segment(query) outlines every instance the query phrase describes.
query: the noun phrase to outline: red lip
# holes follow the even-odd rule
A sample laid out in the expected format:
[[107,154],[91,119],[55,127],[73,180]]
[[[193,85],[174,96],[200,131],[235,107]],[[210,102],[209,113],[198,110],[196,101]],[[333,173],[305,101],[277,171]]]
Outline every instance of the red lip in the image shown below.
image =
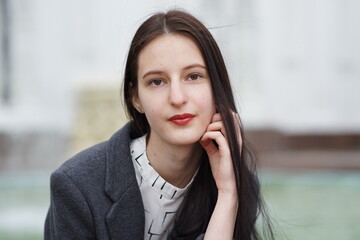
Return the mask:
[[190,122],[195,116],[195,115],[187,113],[184,114],[176,115],[175,115],[170,118],[169,117],[169,122],[170,121],[175,124],[178,125],[184,125]]

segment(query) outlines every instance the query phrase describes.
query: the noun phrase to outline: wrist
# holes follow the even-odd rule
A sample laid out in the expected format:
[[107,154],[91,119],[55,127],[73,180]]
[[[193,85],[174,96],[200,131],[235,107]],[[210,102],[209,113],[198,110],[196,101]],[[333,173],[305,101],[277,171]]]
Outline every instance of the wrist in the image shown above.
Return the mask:
[[220,196],[228,198],[236,198],[237,200],[237,190],[235,186],[234,187],[230,187],[225,189],[218,189],[218,196]]
[[223,202],[227,205],[232,207],[235,206],[237,207],[238,205],[238,199],[237,192],[229,191],[231,192],[218,192],[218,202]]

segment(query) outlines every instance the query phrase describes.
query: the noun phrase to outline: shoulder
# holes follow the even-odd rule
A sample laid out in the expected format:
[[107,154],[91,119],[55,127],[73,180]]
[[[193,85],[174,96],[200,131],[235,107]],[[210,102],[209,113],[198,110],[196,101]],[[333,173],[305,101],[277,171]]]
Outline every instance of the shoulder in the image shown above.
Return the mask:
[[106,165],[109,164],[109,160],[113,160],[110,164],[114,162],[126,161],[130,155],[129,145],[131,141],[130,136],[130,124],[127,124],[118,131],[108,140],[95,145],[84,150],[67,160],[57,169],[52,174],[51,181],[56,181],[61,176],[71,179],[74,182],[93,182],[97,181],[100,184],[103,180],[106,173]]
[[100,167],[105,159],[106,153],[108,146],[108,141],[107,141],[100,143],[86,149],[75,155],[63,163],[55,172],[63,172],[70,173],[74,171],[78,172],[77,173],[85,171],[93,167]]
[[50,184],[52,192],[62,192],[78,190],[83,192],[84,191],[88,191],[90,186],[101,189],[103,185],[102,179],[104,178],[105,170],[105,157],[104,157],[108,143],[106,141],[91,147],[77,154],[66,161],[57,169],[51,174],[50,180]]

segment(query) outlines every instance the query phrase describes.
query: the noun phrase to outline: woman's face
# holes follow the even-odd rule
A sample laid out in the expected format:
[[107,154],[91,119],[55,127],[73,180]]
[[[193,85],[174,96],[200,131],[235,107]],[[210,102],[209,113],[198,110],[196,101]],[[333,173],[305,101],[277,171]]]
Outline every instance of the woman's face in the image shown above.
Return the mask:
[[139,54],[138,63],[138,90],[132,101],[135,108],[145,113],[151,129],[150,135],[150,139],[160,144],[164,143],[176,145],[189,145],[197,142],[205,132],[215,111],[215,107],[211,84],[205,64],[204,60],[196,44],[189,38],[179,34],[165,34],[150,42]]

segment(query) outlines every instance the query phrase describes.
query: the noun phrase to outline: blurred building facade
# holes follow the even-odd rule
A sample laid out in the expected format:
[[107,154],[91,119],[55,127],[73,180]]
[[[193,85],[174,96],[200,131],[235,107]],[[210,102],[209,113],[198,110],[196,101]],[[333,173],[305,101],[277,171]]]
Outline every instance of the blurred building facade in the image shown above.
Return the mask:
[[357,153],[351,159],[358,158],[360,127],[359,95],[360,83],[360,17],[358,13],[360,2],[347,0],[325,1],[277,0],[181,1],[125,1],[109,0],[105,2],[91,0],[35,1],[0,0],[0,154],[0,170],[12,170],[56,167],[74,152],[99,141],[106,139],[127,120],[122,113],[120,93],[121,75],[131,37],[139,24],[152,12],[175,7],[184,8],[200,18],[210,28],[224,54],[233,83],[244,123],[249,130],[250,137],[258,148],[268,150],[313,148],[349,150]]

